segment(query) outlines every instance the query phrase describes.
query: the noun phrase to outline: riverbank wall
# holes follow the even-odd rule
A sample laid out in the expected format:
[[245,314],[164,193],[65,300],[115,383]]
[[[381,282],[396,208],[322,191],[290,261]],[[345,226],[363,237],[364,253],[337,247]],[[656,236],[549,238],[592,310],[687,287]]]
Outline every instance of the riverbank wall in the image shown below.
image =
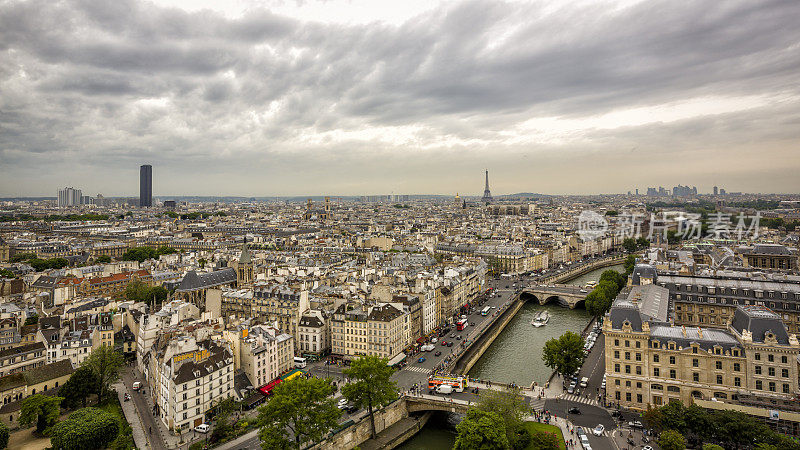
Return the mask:
[[559,274],[546,277],[541,280],[539,284],[554,284],[565,283],[592,271],[602,268],[625,263],[626,255],[621,256],[616,256],[593,262],[587,265],[581,265],[570,270]]
[[517,295],[509,306],[494,320],[488,325],[486,330],[474,341],[465,350],[454,363],[450,372],[466,376],[472,367],[512,320],[525,302]]

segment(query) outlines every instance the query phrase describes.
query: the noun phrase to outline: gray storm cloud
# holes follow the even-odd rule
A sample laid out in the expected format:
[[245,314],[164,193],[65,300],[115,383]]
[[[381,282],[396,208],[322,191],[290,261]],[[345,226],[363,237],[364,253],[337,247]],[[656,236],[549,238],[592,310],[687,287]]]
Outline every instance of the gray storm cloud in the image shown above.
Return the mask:
[[0,196],[51,195],[65,183],[108,195],[135,194],[138,163],[154,165],[155,194],[285,195],[313,193],[356,194],[384,192],[481,194],[481,169],[490,168],[494,193],[529,191],[552,193],[618,192],[649,185],[695,184],[706,190],[713,184],[728,185],[731,190],[797,192],[800,161],[800,6],[796,1],[683,2],[649,1],[624,7],[605,4],[543,8],[545,4],[472,1],[447,4],[397,26],[377,22],[355,25],[327,24],[276,15],[265,9],[253,9],[234,19],[210,11],[190,12],[133,1],[0,1]]

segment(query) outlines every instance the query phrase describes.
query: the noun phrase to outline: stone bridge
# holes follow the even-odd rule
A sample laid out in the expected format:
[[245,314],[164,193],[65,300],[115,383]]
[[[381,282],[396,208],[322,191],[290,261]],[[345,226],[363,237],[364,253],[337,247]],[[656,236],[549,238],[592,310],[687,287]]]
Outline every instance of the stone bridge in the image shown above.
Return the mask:
[[442,411],[449,412],[466,413],[470,405],[470,402],[463,400],[426,395],[412,396],[405,396],[406,407],[408,413],[412,413],[426,411]]
[[582,306],[588,291],[579,286],[567,285],[532,285],[523,289],[520,296],[523,301],[532,300],[536,301],[542,305],[556,301],[559,305],[574,309],[579,306]]

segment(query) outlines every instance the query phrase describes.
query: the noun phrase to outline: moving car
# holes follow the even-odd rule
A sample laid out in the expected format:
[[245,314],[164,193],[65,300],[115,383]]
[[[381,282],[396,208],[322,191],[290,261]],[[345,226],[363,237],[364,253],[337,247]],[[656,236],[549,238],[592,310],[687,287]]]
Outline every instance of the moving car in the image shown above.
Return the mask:
[[642,422],[638,421],[632,421],[628,423],[628,424],[630,428],[635,428],[642,429],[643,427],[643,426]]
[[442,352],[440,351],[436,351],[435,353],[435,357],[437,357],[441,356]]
[[602,436],[603,433],[605,429],[603,425],[602,424],[598,424],[592,431],[592,433],[596,436]]
[[195,427],[194,430],[201,433],[206,433],[209,431],[210,427],[208,424],[203,423]]
[[138,391],[141,387],[141,382],[137,381],[133,383],[132,388],[134,391]]
[[581,412],[579,408],[575,407],[570,407],[568,411],[569,414],[581,414]]
[[585,388],[588,386],[588,377],[583,377],[580,382],[580,387]]
[[452,341],[447,343],[447,347],[451,347],[453,346],[453,342]]
[[424,357],[419,357],[417,361],[418,363],[422,363],[426,361],[426,358]]

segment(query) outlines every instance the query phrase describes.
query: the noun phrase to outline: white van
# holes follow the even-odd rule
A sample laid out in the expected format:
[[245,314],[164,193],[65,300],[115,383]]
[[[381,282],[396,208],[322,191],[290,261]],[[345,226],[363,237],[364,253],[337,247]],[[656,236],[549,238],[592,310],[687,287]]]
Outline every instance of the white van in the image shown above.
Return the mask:
[[440,384],[442,385],[437,386],[436,392],[440,394],[451,394],[453,391],[453,387],[450,385],[444,384]]
[[202,433],[206,433],[209,431],[210,427],[208,424],[203,423],[194,428],[195,431]]

